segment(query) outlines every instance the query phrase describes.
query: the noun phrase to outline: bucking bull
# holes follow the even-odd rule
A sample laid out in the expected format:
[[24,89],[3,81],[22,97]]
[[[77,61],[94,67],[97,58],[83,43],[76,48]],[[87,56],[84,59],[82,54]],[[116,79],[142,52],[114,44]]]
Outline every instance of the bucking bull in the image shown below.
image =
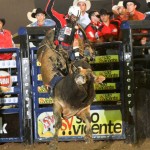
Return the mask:
[[[94,99],[95,95],[94,86],[94,82],[102,83],[105,79],[105,77],[103,76],[96,77],[93,73],[90,64],[86,61],[84,59],[80,60],[76,60],[68,64],[66,62],[65,53],[66,52],[59,51],[59,52],[55,50],[55,46],[52,41],[53,37],[52,35],[54,31],[50,31],[46,36],[38,50],[37,55],[38,60],[41,64],[41,69],[42,79],[44,84],[49,92],[49,84],[54,76],[56,69],[58,72],[56,72],[62,75],[61,81],[60,79],[55,86],[53,93],[53,112],[55,120],[55,130],[54,139],[58,141],[58,132],[61,127],[62,123],[62,121],[61,117],[67,119],[75,115],[76,116],[80,117],[86,124],[86,131],[85,140],[88,142],[92,140],[92,133],[90,124],[91,120],[90,113],[90,106],[92,103]],[[63,64],[64,68],[62,70],[66,68],[68,68],[68,72],[65,76],[61,71],[59,71],[59,67]]]

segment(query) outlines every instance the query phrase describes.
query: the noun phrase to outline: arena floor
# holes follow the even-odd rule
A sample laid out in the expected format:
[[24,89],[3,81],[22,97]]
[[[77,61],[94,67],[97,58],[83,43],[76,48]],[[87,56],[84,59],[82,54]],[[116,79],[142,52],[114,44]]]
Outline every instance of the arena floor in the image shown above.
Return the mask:
[[[150,139],[147,139],[140,142],[139,143],[134,145],[125,143],[124,141],[100,141],[94,142],[90,144],[87,144],[83,142],[59,142],[58,150],[150,150]],[[50,146],[46,143],[37,143],[32,145],[28,145],[19,143],[5,143],[0,145],[0,150],[11,150],[9,149],[16,150],[51,150]]]

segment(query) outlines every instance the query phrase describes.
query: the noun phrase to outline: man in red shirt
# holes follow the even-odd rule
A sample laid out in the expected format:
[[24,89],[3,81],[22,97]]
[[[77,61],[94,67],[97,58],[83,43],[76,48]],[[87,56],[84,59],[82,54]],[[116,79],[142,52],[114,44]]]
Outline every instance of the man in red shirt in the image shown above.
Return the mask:
[[104,42],[110,42],[116,40],[118,40],[118,32],[119,34],[118,29],[118,27],[113,24],[115,23],[112,23],[110,18],[113,13],[106,11],[108,10],[102,9],[100,11],[100,18],[102,22],[102,24],[100,28],[99,27],[99,32],[98,34],[104,38]]
[[123,2],[123,6],[127,9],[128,13],[128,17],[129,15],[128,20],[144,20],[146,16],[144,16],[146,15],[142,13],[138,11],[137,11],[140,7],[140,3],[138,1],[134,0],[126,0]]
[[80,55],[79,54],[79,44],[78,40],[79,36],[78,33],[79,27],[77,23],[78,18],[79,19],[81,12],[80,7],[76,6],[71,6],[68,11],[68,13],[67,15],[61,14],[54,10],[53,8],[55,0],[48,0],[47,6],[46,7],[45,12],[47,12],[48,16],[52,18],[55,22],[56,24],[55,33],[54,42],[57,47],[61,46],[60,45],[67,51],[69,55],[71,60],[78,59],[79,59]]
[[[146,15],[138,11],[137,11],[140,7],[140,3],[138,1],[134,0],[125,0],[123,3],[124,7],[126,8],[128,12],[128,17],[129,15],[128,20],[144,20],[146,16]],[[137,39],[135,40],[138,44],[139,39],[141,41],[139,42],[143,45],[146,44],[147,40],[147,39],[146,37],[142,37],[141,39],[141,37],[137,37]],[[146,33],[148,32],[146,30],[143,30],[139,32]]]
[[[3,29],[3,28],[5,24],[5,19],[4,18],[0,18],[0,49],[9,48],[15,47],[14,46],[11,33],[9,30]],[[0,60],[9,60],[14,58],[13,55],[13,53],[2,53],[4,54],[0,53]]]
[[92,11],[90,12],[89,13],[89,17],[91,21],[89,25],[85,28],[85,32],[87,37],[90,42],[95,42],[93,43],[98,42],[102,42],[103,40],[102,36],[101,38],[100,36],[99,38],[98,31],[101,25],[100,20],[100,15],[98,11]]

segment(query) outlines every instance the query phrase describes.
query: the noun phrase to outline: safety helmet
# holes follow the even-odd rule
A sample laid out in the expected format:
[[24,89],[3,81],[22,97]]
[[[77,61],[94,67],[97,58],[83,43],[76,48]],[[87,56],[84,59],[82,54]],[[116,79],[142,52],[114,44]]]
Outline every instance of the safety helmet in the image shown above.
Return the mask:
[[70,6],[69,11],[68,9],[68,14],[69,16],[73,15],[77,17],[80,17],[81,12],[80,7],[76,6]]

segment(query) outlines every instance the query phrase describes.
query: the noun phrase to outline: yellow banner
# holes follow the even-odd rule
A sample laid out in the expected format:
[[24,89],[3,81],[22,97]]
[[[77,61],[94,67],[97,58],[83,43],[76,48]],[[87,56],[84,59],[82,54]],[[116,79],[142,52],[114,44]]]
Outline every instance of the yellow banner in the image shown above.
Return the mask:
[[107,78],[118,78],[120,75],[120,71],[118,70],[107,70],[105,71],[94,71],[94,74],[97,76],[103,75],[104,76]]
[[42,81],[42,76],[43,75],[39,74],[37,76],[38,81]]
[[37,62],[37,66],[41,66],[41,64],[38,60]]
[[[91,125],[93,133],[93,137],[95,135],[121,135],[122,133],[122,115],[120,110],[91,110],[91,117],[92,121]],[[59,135],[60,137],[65,136],[70,136],[68,137],[75,136],[81,136],[85,135],[85,131],[86,127],[84,122],[80,119],[74,116],[67,120],[62,119],[62,126],[59,132]],[[55,120],[52,112],[42,112],[38,117],[38,136],[41,137],[52,137],[54,134],[55,129],[53,128]]]
[[90,64],[104,63],[118,62],[119,62],[119,56],[117,55],[107,55],[103,56],[96,56],[94,61],[90,62]]
[[47,98],[43,98],[39,97],[38,100],[39,104],[42,104],[40,105],[45,104],[53,104],[53,99],[51,97]]
[[96,84],[95,82],[94,87],[94,89],[97,90],[115,90],[116,88],[116,83],[110,83]]
[[46,90],[44,85],[36,87],[38,88],[38,92],[41,93],[47,93],[47,90]]
[[94,102],[99,101],[120,101],[120,93],[107,93],[103,94],[96,94],[96,99],[95,97]]

